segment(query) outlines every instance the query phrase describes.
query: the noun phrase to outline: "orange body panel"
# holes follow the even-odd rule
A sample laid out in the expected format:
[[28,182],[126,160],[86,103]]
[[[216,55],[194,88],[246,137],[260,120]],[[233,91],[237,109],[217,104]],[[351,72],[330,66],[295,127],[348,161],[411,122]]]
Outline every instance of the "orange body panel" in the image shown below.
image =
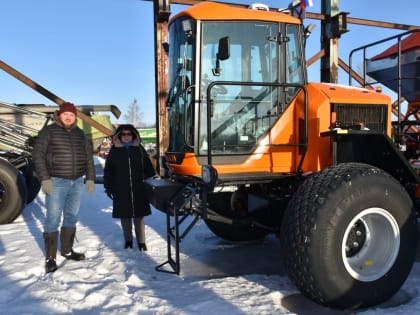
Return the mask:
[[259,21],[280,22],[294,24],[301,24],[300,20],[288,14],[279,12],[254,10],[229,6],[224,4],[212,2],[202,2],[184,10],[176,15],[170,20],[169,25],[173,21],[183,16],[188,16],[195,20],[207,20],[205,21],[218,20],[222,21],[231,20]]
[[[295,173],[302,159],[302,148],[298,144],[303,142],[302,129],[302,121],[304,121],[304,94],[302,90],[299,95],[291,102],[267,133],[259,139],[256,147],[252,153],[231,159],[225,156],[223,160],[214,155],[212,162],[219,174],[234,173]],[[329,130],[334,119],[331,109],[331,103],[352,104],[388,104],[389,114],[391,118],[391,100],[388,96],[367,89],[323,83],[308,83],[306,87],[308,99],[308,115],[307,119],[308,129],[307,150],[302,166],[303,172],[318,171],[332,164],[332,146],[330,137],[321,137],[321,133]],[[186,9],[176,15],[171,19],[170,23],[182,17],[187,17],[199,21],[261,21],[301,25],[301,21],[291,15],[279,12],[244,9],[213,2],[203,2]],[[193,153],[185,153],[181,163],[168,152],[167,165],[174,174],[199,176],[201,172],[201,166]],[[391,122],[388,121],[388,134],[391,134]],[[220,164],[222,160],[224,164]]]
[[185,155],[181,164],[171,163],[170,160],[171,153],[166,153],[167,165],[171,170],[174,174],[185,175],[197,175],[201,174],[201,166],[198,162],[195,155],[192,153],[185,153]]
[[[371,90],[325,83],[310,83],[306,86],[308,94],[308,143],[306,155],[302,166],[303,172],[318,171],[332,164],[331,137],[321,137],[321,133],[330,130],[331,124],[331,103],[356,104],[388,104],[389,117],[391,117],[391,99],[387,96]],[[264,137],[260,139],[259,144],[256,148],[242,163],[234,164],[218,164],[214,162],[219,174],[234,173],[267,172],[274,173],[288,173],[295,172],[301,157],[298,146],[299,138],[298,132],[299,120],[304,120],[303,93],[302,91],[282,114],[278,120]],[[186,153],[181,165],[167,164],[174,173],[184,175],[197,175],[201,174],[201,167],[193,153]],[[388,122],[388,136],[391,132],[391,122]]]
[[[388,104],[388,117],[391,117],[392,106],[390,97],[372,90],[342,85],[323,83],[310,83],[307,85],[308,97],[308,145],[307,152],[303,166],[303,171],[318,171],[332,164],[332,156],[331,141],[329,137],[321,137],[320,133],[325,132],[330,130],[332,124],[331,117],[331,104],[337,103],[344,104],[358,104],[362,105],[369,104]],[[389,120],[387,132],[390,137],[391,134],[391,123]],[[303,112],[299,112],[299,117],[303,119]],[[302,108],[302,101],[299,107]]]

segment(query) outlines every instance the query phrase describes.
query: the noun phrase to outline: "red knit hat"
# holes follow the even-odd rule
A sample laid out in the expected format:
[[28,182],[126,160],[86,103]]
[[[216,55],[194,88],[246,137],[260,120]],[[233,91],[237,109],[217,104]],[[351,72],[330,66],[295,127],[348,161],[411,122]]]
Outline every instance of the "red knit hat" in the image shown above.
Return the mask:
[[59,109],[58,112],[59,115],[63,113],[64,112],[70,112],[74,114],[75,115],[77,115],[77,111],[76,108],[73,103],[67,102],[63,102],[65,103],[61,104]]

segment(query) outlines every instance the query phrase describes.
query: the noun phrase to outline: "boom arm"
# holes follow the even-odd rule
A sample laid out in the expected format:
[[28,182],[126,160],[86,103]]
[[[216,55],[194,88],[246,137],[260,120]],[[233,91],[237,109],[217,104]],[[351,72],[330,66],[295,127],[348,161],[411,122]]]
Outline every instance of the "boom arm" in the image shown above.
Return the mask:
[[[57,104],[62,105],[65,101],[56,95],[46,89],[26,76],[10,66],[4,62],[0,60],[0,68],[9,74],[25,84],[41,94]],[[81,119],[100,131],[109,136],[113,135],[113,131],[107,128],[79,110],[77,108],[77,117],[81,118]]]

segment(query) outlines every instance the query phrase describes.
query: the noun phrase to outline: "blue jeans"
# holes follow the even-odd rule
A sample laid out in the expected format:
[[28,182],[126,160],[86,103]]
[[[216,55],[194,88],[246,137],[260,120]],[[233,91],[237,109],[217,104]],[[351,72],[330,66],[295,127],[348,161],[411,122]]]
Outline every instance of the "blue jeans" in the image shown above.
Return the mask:
[[72,228],[76,226],[77,220],[77,216],[79,211],[84,184],[83,183],[83,177],[78,178],[73,180],[54,177],[51,178],[53,185],[53,194],[46,194],[46,217],[44,225],[44,232],[49,233],[57,231],[59,226],[62,214],[63,214],[63,222],[62,226],[65,227]]

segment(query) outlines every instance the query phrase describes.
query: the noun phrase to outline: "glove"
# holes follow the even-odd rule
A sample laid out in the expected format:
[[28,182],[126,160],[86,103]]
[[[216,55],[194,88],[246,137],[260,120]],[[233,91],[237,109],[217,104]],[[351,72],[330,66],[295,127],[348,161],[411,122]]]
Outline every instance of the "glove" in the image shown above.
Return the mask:
[[86,190],[88,194],[92,194],[95,190],[95,185],[93,180],[86,180]]
[[41,187],[42,191],[46,194],[52,194],[54,189],[53,188],[53,183],[51,179],[49,179],[41,181]]
[[112,192],[109,190],[105,190],[106,195],[112,200],[113,198]]

